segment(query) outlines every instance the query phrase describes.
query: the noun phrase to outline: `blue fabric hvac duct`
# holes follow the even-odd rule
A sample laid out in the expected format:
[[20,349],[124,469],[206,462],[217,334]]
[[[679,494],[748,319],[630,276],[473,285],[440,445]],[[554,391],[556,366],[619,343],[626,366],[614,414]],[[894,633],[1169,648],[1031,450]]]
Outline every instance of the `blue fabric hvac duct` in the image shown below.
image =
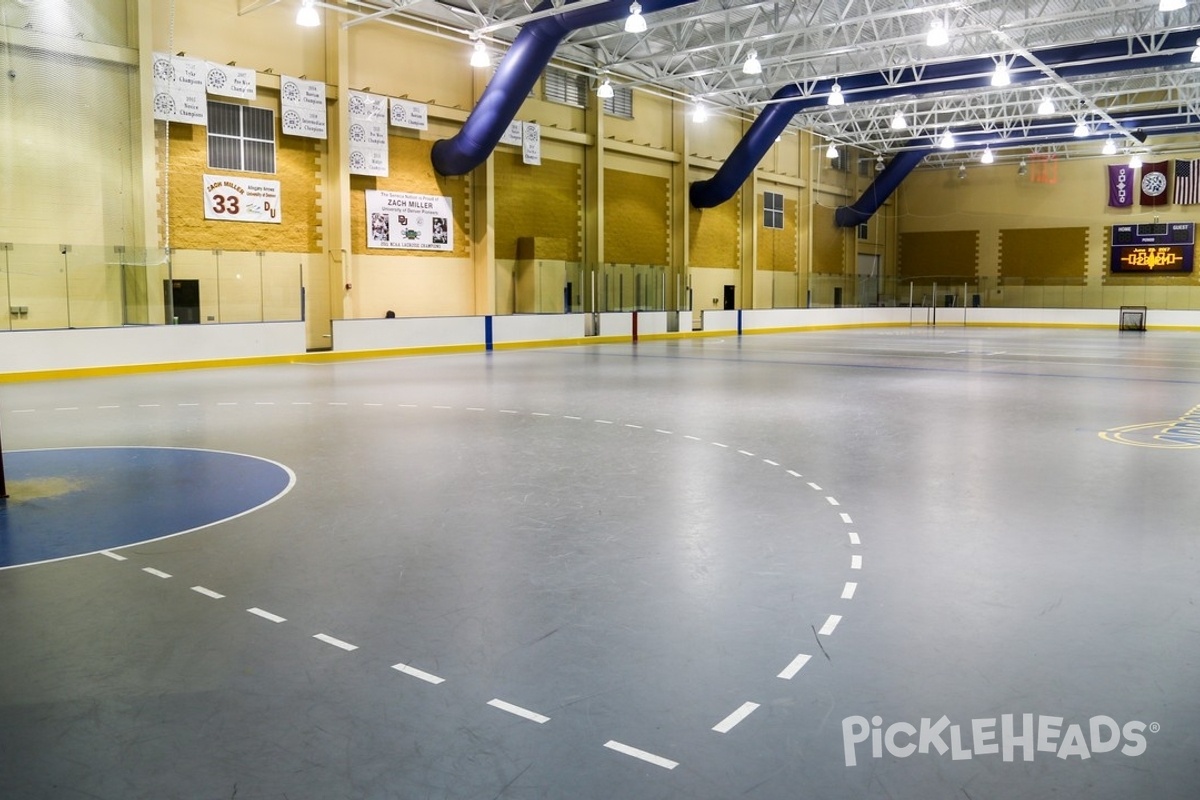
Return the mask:
[[[431,158],[435,171],[444,176],[464,174],[485,161],[496,146],[564,37],[576,29],[622,20],[629,15],[630,2],[626,0],[611,0],[607,3],[574,10],[566,10],[559,14],[534,20],[525,25],[515,39],[461,130],[453,138],[435,142]],[[643,13],[651,13],[691,3],[696,0],[641,0]],[[540,11],[552,7],[550,0],[544,0],[534,11]]]
[[[806,109],[825,105],[834,80],[817,82],[810,95],[802,97],[798,85],[788,85],[777,91],[770,104],[756,120],[713,178],[691,184],[689,194],[693,207],[711,208],[730,199],[749,176],[794,115]],[[1064,77],[1070,77],[1173,66],[1188,63],[1200,29],[1194,28],[1169,34],[1151,53],[1143,39],[1122,38],[1086,44],[1047,48],[1031,52],[1035,58]],[[937,64],[886,73],[878,72],[843,76],[837,79],[848,102],[863,102],[988,87],[995,62],[989,57]],[[1032,82],[1046,77],[1041,69],[1018,55],[1009,67],[1012,83]]]
[[[867,221],[899,186],[904,179],[924,158],[940,149],[932,139],[924,137],[908,142],[905,149],[896,155],[854,204],[836,208],[835,223],[837,227],[853,227]],[[1076,122],[1073,118],[1061,118],[1034,128],[1030,136],[1011,139],[999,139],[993,132],[975,128],[955,129],[956,144],[952,151],[981,149],[986,146],[996,150],[1030,145],[1030,139],[1035,139],[1037,144],[1050,144],[1081,141],[1073,133]],[[1109,134],[1124,136],[1126,131],[1139,130],[1148,135],[1165,135],[1200,132],[1200,116],[1193,114],[1168,114],[1153,116],[1139,113],[1122,115],[1113,118],[1122,125],[1122,129],[1102,128],[1091,138],[1095,140]]]

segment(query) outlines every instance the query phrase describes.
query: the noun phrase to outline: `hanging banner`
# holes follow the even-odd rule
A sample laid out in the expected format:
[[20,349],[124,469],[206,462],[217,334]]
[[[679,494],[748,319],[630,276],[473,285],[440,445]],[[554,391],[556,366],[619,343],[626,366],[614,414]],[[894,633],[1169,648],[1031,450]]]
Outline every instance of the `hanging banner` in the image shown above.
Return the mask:
[[1141,191],[1140,205],[1165,205],[1170,203],[1169,182],[1169,162],[1165,160],[1160,162],[1146,163],[1142,166],[1140,187]]
[[428,130],[428,105],[394,98],[390,101],[390,124],[397,127],[419,130]]
[[1179,205],[1193,205],[1200,204],[1200,160],[1177,160],[1174,163],[1175,178],[1174,193],[1174,202]]
[[281,224],[280,181],[234,176],[217,176],[205,174],[203,178],[204,184],[204,217],[208,220]]
[[522,149],[523,163],[530,165],[541,165],[541,150],[540,127],[537,123],[529,122],[523,124],[522,143]]
[[388,173],[388,127],[387,97],[355,91],[349,91],[349,170],[351,174],[386,177]]
[[170,56],[165,53],[154,53],[152,66],[154,90],[153,113],[155,119],[207,126],[207,100],[206,96],[207,62],[197,59]]
[[373,248],[438,251],[453,251],[453,216],[451,199],[446,197],[366,190],[367,246]]
[[511,122],[499,141],[500,144],[505,144],[518,147],[522,147],[523,143],[523,130],[524,126],[522,122],[515,120]]
[[1127,165],[1108,165],[1108,206],[1113,207],[1129,207],[1133,205],[1133,187],[1135,179],[1135,169]]
[[327,139],[326,87],[324,82],[312,81],[281,75],[281,94],[282,130],[284,134],[320,139]]
[[256,97],[256,75],[254,70],[209,62],[206,80],[208,94],[253,101]]

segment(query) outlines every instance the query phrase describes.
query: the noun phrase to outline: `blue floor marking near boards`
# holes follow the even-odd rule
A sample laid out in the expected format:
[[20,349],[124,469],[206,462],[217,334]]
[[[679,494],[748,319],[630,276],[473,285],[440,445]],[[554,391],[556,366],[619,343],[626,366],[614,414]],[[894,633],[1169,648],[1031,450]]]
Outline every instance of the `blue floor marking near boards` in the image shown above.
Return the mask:
[[6,452],[5,462],[10,499],[0,503],[0,568],[96,552],[185,532],[235,517],[268,503],[290,489],[295,479],[290,470],[278,463],[242,454],[194,449],[139,447],[99,447]]

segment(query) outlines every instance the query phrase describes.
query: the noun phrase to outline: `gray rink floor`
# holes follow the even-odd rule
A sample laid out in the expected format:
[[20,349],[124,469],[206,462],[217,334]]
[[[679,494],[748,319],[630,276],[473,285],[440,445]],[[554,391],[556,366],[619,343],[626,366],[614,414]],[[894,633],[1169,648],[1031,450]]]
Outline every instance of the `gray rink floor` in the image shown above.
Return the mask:
[[1190,447],[1185,418],[1200,408],[1200,333],[922,328],[760,336],[176,373],[0,386],[0,421],[5,449],[151,445],[232,451],[274,460],[296,472],[295,488],[267,507],[209,528],[120,550],[0,571],[0,795],[7,799],[196,800],[814,798],[1157,798],[1195,798],[1200,790],[1200,438]]

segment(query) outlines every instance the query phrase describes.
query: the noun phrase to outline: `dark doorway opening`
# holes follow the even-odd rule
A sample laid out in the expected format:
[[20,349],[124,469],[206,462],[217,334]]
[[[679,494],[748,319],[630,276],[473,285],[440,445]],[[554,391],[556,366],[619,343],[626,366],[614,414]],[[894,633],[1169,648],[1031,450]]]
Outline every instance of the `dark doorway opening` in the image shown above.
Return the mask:
[[199,279],[164,279],[164,300],[168,309],[172,309],[173,320],[167,320],[178,324],[197,324],[201,323],[200,312]]

